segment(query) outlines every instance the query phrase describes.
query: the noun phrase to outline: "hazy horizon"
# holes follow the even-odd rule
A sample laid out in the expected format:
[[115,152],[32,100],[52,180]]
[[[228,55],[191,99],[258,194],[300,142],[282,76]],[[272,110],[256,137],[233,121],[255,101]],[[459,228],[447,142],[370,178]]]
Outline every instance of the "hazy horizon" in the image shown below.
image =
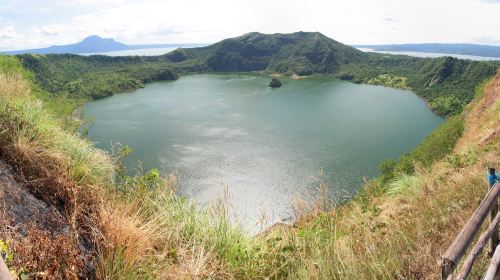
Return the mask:
[[299,31],[320,32],[333,39],[348,45],[422,43],[469,43],[491,45],[500,45],[500,38],[497,32],[500,28],[500,0],[425,1],[403,1],[381,0],[377,1],[357,0],[352,1],[344,0],[335,1],[313,0],[306,3],[302,1],[288,1],[285,5],[279,1],[239,1],[221,0],[208,2],[192,0],[179,2],[173,1],[147,0],[140,3],[129,0],[80,0],[64,1],[6,0],[0,7],[0,50],[28,49],[75,43],[90,35],[97,35],[104,38],[111,38],[127,44],[162,44],[213,43],[229,37],[235,37],[249,32],[274,33],[291,33]]

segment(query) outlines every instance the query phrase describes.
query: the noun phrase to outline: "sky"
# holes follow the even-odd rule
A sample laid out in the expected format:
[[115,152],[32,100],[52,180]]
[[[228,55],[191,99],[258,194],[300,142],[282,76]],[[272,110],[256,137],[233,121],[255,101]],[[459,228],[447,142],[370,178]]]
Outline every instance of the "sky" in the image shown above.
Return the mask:
[[177,43],[209,43],[255,31],[266,33],[289,33],[299,31],[318,31],[338,41],[348,44],[442,43],[474,43],[500,45],[500,0],[289,0],[283,1],[269,0],[50,0],[0,0],[0,50],[22,49],[65,44],[77,42],[90,35],[97,35],[130,44]]

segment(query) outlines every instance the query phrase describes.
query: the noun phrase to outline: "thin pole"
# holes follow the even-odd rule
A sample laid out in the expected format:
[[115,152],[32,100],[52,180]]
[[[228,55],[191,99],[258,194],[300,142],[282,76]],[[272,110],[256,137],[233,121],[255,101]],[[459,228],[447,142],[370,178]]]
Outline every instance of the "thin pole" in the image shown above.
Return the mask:
[[[496,226],[495,230],[491,238],[490,245],[490,251],[488,255],[493,256],[494,253],[499,242],[498,226]],[[491,208],[490,215],[490,224],[494,220],[498,212],[498,199],[496,199]],[[496,170],[493,168],[489,168],[489,177],[493,176],[493,178],[496,178]],[[495,180],[489,180],[490,188],[492,188],[495,184]]]
[[455,278],[455,280],[465,280],[471,271],[474,264],[478,257],[481,253],[484,247],[487,247],[488,242],[498,225],[500,221],[500,214],[497,214],[494,221],[490,224],[486,231],[482,234],[470,253],[465,260],[460,271]]
[[496,275],[497,275],[498,269],[498,267],[500,263],[500,246],[498,247],[497,247],[493,256],[491,260],[490,266],[489,266],[485,275],[484,280],[494,280]]

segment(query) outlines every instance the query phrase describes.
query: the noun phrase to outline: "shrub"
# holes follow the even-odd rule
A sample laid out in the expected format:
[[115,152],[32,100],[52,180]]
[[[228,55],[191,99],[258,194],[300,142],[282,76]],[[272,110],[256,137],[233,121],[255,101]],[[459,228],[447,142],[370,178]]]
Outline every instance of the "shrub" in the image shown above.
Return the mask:
[[461,136],[464,130],[464,123],[463,116],[453,116],[448,119],[439,127],[429,135],[413,150],[409,153],[401,156],[395,168],[396,173],[408,174],[410,175],[414,173],[415,164],[417,163],[422,165],[428,167],[437,160],[442,158],[452,151],[456,143]]

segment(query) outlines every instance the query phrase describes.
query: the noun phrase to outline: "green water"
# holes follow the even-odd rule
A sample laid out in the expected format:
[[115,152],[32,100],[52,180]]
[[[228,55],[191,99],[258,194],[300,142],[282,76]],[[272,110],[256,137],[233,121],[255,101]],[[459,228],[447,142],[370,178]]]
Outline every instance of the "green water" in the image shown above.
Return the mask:
[[321,169],[332,193],[352,194],[360,188],[363,178],[377,176],[378,163],[387,158],[395,158],[411,149],[442,122],[441,118],[430,112],[423,101],[410,92],[377,86],[359,85],[324,77],[316,77],[300,80],[282,79],[283,87],[276,89],[267,88],[270,77],[248,74],[206,74],[186,76],[176,81],[150,83],[143,89],[87,103],[84,108],[85,114],[95,117],[95,122],[88,133],[100,148],[109,150],[113,141],[131,146],[134,150],[125,163],[132,170],[140,160],[146,170],[156,166],[165,174],[176,172],[179,181],[178,192],[194,199],[203,204],[220,197],[227,184],[232,217],[252,229],[265,212],[265,225],[292,216],[292,196],[297,195],[310,199],[316,192]]

